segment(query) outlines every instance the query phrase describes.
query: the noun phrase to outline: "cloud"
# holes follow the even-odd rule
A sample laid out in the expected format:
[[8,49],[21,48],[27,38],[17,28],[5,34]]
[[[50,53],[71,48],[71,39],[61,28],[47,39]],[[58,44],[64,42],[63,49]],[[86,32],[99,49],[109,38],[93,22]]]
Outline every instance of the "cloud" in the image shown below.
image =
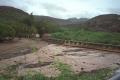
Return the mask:
[[112,8],[108,9],[108,12],[112,14],[120,14],[120,8]]
[[66,9],[56,5],[54,4],[44,3],[42,4],[45,9],[48,10],[52,10],[63,11],[61,12],[68,11]]
[[66,9],[60,6],[54,4],[46,3],[42,3],[42,5],[44,9],[48,15],[54,17],[58,17],[59,18],[63,16],[64,18],[63,14],[64,14],[68,11]]

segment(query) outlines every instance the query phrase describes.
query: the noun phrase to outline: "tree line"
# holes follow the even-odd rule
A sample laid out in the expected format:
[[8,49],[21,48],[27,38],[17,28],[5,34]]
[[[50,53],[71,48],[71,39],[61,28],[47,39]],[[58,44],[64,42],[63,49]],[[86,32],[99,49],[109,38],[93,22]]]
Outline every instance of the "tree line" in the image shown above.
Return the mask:
[[33,17],[32,13],[29,15],[24,17],[22,20],[16,21],[6,22],[8,23],[4,22],[1,22],[0,25],[0,41],[9,40],[11,40],[15,38],[16,37],[21,38],[25,37],[23,38],[28,38],[35,37],[36,34],[39,34],[41,38],[44,33],[49,33],[54,32],[58,30],[57,26],[58,25],[49,21],[43,20],[42,20],[38,22],[37,23],[34,19],[34,15]]

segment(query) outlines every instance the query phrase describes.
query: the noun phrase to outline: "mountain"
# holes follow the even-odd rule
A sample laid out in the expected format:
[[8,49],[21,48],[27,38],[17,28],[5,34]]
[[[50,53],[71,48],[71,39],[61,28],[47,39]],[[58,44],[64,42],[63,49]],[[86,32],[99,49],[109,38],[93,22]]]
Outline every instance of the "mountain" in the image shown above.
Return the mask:
[[49,21],[57,24],[61,26],[65,26],[66,24],[66,26],[71,24],[75,24],[82,23],[88,20],[87,18],[82,18],[78,19],[74,18],[66,19],[60,19],[47,16],[40,16],[34,15],[35,21],[39,22],[45,20],[45,21]]
[[[51,17],[47,16],[42,16],[34,15],[34,18],[36,22],[45,21],[43,20],[47,21],[57,24],[61,27],[61,26],[64,27],[79,27],[86,28],[91,30],[100,31],[115,32],[120,32],[120,15],[114,14],[106,14],[104,15],[100,15],[90,19],[85,18],[81,18],[77,19],[78,18],[61,19]],[[0,6],[0,20],[1,24],[3,22],[7,23],[5,22],[9,23],[7,22],[12,22],[16,23],[14,22],[19,21],[30,14],[27,13],[25,12],[24,11],[13,7],[5,6]]]
[[78,18],[80,19],[74,18],[69,18],[68,20],[72,22],[74,24],[79,23],[83,23],[89,20],[88,18]]
[[[7,6],[0,6],[0,22],[14,22],[19,21],[30,14],[27,13],[25,12],[24,11],[13,7]],[[47,21],[58,24],[58,25],[62,26],[67,25],[65,26],[72,24],[77,24],[83,22],[87,21],[86,20],[85,18],[76,19],[70,18],[72,19],[60,19],[52,17],[46,16],[42,16],[34,15],[34,18],[36,22],[45,21],[43,20]]]
[[107,15],[103,15],[97,16],[89,20],[83,24],[85,26],[89,29],[98,31],[102,31],[113,32],[120,32],[120,15],[114,14],[105,14]]
[[29,16],[27,15],[29,14],[19,9],[13,7],[5,6],[0,6],[0,21],[3,21],[1,22],[6,21],[4,22],[10,21],[14,21],[19,20],[25,17],[25,16]]
[[43,20],[55,23],[59,25],[65,25],[70,23],[68,20],[55,18],[47,16],[42,16],[34,15],[34,18],[36,22],[45,21]]

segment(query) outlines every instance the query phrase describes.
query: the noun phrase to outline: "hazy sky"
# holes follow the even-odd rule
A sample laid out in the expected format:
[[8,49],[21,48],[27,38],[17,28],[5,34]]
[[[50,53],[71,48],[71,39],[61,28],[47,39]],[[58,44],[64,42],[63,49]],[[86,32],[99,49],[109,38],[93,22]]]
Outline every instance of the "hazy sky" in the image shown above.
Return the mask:
[[37,15],[41,15],[50,16],[58,18],[70,18],[75,17],[79,18],[84,17],[92,17],[102,14],[109,14],[113,13],[116,14],[120,14],[120,0],[0,0],[0,5],[12,6],[23,10],[29,13],[33,12],[33,14]]

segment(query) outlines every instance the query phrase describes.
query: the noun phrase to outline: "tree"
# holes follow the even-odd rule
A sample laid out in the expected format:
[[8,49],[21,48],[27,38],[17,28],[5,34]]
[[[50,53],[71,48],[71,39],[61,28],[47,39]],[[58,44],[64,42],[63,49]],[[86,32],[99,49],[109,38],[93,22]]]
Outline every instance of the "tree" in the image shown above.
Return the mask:
[[32,14],[31,12],[31,14],[25,17],[24,18],[22,21],[26,26],[30,27],[34,25],[34,18]]
[[27,37],[30,37],[34,34],[36,34],[36,28],[34,24],[34,18],[32,14],[32,12],[30,15],[24,18],[22,22],[24,23],[25,27],[24,28],[25,32],[24,33],[26,34],[23,34]]
[[37,31],[40,36],[40,39],[46,31],[45,26],[44,28],[45,24],[42,20],[41,22],[36,22],[36,25],[35,23]]
[[40,36],[41,37],[42,37],[44,33],[49,33],[58,32],[56,31],[61,30],[56,26],[58,25],[53,22],[45,20],[43,20],[41,21],[36,23],[36,27],[38,32]]
[[0,24],[0,41],[2,41],[8,39],[9,40],[14,38],[15,36],[15,30],[10,26],[4,24]]

